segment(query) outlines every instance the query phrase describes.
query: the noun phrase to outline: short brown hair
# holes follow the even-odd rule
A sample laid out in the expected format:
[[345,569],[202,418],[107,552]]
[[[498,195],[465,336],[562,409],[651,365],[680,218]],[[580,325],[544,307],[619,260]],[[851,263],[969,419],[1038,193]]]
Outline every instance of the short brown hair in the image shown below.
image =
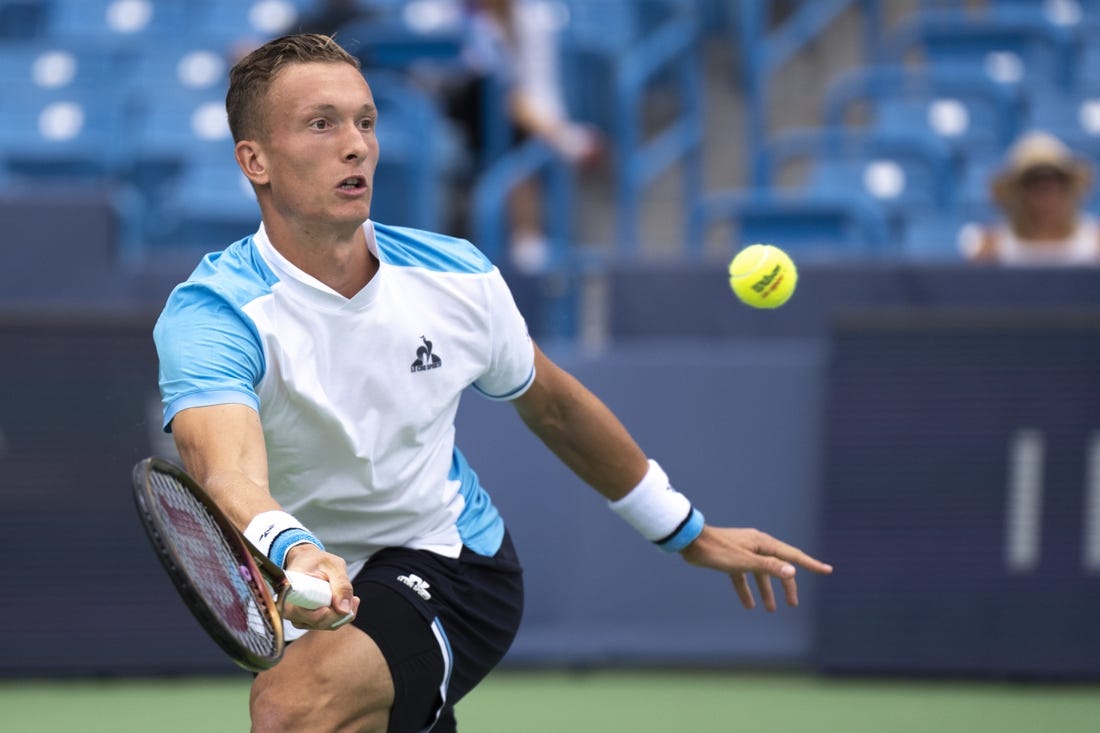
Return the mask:
[[234,65],[229,74],[229,87],[226,98],[226,108],[229,126],[235,142],[256,137],[265,132],[264,122],[266,115],[263,102],[275,77],[282,69],[291,64],[316,62],[347,63],[359,70],[360,64],[357,58],[349,54],[330,36],[318,34],[295,34],[274,39],[254,50]]

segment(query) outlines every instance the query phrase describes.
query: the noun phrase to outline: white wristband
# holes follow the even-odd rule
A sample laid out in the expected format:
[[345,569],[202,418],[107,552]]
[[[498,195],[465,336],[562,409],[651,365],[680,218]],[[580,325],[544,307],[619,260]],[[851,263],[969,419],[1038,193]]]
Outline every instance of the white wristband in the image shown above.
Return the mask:
[[623,498],[609,503],[610,508],[648,540],[669,552],[679,551],[695,540],[702,531],[704,523],[703,515],[693,507],[687,498],[671,487],[668,476],[655,460],[649,460],[649,469],[637,486]]
[[281,568],[285,566],[286,555],[292,547],[306,543],[312,544],[324,551],[324,548],[320,541],[293,516],[283,511],[274,510],[261,513],[252,519],[244,532],[244,536],[259,550]]

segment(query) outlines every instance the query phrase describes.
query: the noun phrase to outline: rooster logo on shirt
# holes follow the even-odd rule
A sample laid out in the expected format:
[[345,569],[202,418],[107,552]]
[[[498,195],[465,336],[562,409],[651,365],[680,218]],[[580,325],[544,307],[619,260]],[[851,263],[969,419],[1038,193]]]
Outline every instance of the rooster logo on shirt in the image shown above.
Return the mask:
[[420,340],[424,343],[416,349],[416,360],[411,364],[410,372],[419,372],[440,367],[442,363],[440,357],[432,352],[433,344],[422,335]]

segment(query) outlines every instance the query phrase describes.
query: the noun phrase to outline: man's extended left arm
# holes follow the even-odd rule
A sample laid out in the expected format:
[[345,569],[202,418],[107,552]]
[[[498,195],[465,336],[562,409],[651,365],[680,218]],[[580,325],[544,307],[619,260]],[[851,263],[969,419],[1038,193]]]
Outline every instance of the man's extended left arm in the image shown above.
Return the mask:
[[[577,380],[552,362],[535,346],[535,380],[528,390],[513,403],[524,422],[573,472],[608,499],[616,509],[633,490],[647,491],[653,481],[664,476],[647,457],[612,411]],[[830,573],[833,569],[796,548],[755,529],[725,528],[705,524],[685,547],[675,547],[688,563],[718,570],[730,576],[742,604],[748,609],[756,606],[746,574],[753,574],[764,604],[768,610],[775,610],[776,603],[769,579],[774,575],[783,583],[787,604],[797,606],[796,566],[822,574]],[[644,508],[636,515],[624,515],[633,524],[648,522],[652,510]],[[674,494],[690,511],[695,512],[679,495]],[[667,501],[662,495],[657,495],[656,501]]]

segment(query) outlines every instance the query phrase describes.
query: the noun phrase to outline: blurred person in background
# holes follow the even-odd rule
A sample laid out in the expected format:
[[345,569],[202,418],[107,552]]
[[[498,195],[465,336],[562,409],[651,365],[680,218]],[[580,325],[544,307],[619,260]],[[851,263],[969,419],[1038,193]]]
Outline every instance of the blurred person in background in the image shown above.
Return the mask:
[[[485,95],[491,83],[502,83],[506,90],[505,99],[511,145],[517,145],[532,136],[545,141],[564,159],[574,166],[589,166],[600,160],[604,146],[595,128],[571,120],[563,98],[557,60],[556,23],[545,3],[525,0],[465,0],[465,34],[460,66],[462,72],[447,85],[443,94],[447,113],[457,124],[475,154],[480,155],[485,145]],[[511,263],[521,272],[536,273],[546,266],[550,253],[543,222],[538,181],[528,180],[514,190],[509,202]],[[455,228],[462,229],[466,224],[460,221]]]
[[1060,139],[1046,132],[1034,131],[1022,136],[1008,151],[1001,169],[992,181],[991,190],[994,201],[1003,214],[1003,220],[989,226],[967,225],[960,234],[959,244],[964,255],[972,262],[1022,266],[1095,266],[1100,264],[1100,230],[1094,217],[1082,208],[1092,184],[1091,170]]

